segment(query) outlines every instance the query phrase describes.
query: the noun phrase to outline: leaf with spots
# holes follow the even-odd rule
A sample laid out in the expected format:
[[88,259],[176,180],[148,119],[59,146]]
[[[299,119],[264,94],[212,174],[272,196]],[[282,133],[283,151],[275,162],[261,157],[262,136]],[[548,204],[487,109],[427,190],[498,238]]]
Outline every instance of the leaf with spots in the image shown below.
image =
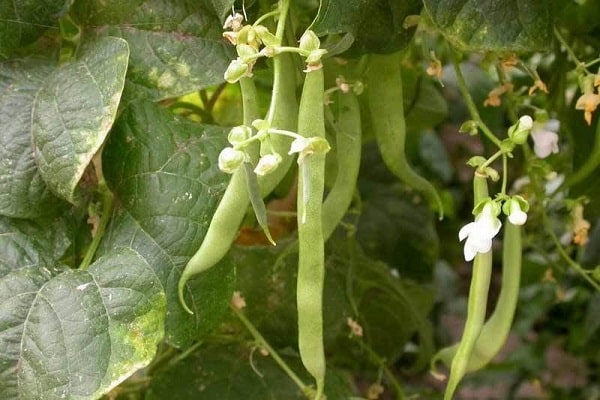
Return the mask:
[[112,252],[100,258],[86,271],[77,271],[62,267],[57,260],[64,252],[69,243],[65,224],[60,221],[34,222],[1,218],[0,223],[0,246],[3,256],[0,271],[0,346],[3,350],[0,355],[0,392],[4,398],[83,399],[95,399],[150,362],[163,335],[165,308],[164,292],[153,271],[139,254],[128,248],[114,248]]
[[551,9],[552,5],[550,1],[544,0],[424,0],[425,9],[435,23],[444,35],[454,46],[463,51],[500,51],[523,52],[548,50],[552,44],[552,31],[553,23]]
[[103,144],[114,121],[124,85],[129,53],[127,42],[119,38],[105,37],[82,45],[77,60],[65,64],[56,69],[44,83],[36,95],[33,103],[31,128],[37,163],[42,177],[50,189],[58,196],[71,202],[76,202],[75,190],[93,156]]
[[190,292],[196,293],[192,306],[195,313],[192,317],[184,311],[177,298],[177,285],[182,269],[200,245],[228,181],[228,176],[217,168],[218,153],[226,144],[227,128],[199,124],[179,119],[150,101],[131,103],[119,118],[103,152],[103,162],[106,179],[119,200],[120,208],[104,237],[100,252],[109,254],[114,246],[128,246],[140,254],[150,265],[167,294],[166,340],[176,346],[185,346],[218,323],[231,297],[235,277],[232,263],[227,259],[189,283]]
[[0,63],[0,129],[1,133],[0,138],[0,214],[11,217],[20,218],[34,218],[47,214],[57,201],[48,188],[41,176],[35,160],[31,134],[31,115],[35,97],[38,91],[54,70],[54,63],[46,60],[31,58]]
[[223,75],[230,61],[234,58],[233,47],[222,38],[222,18],[227,5],[231,6],[232,2],[221,0],[206,1],[190,0],[130,0],[123,2],[95,0],[75,3],[74,12],[93,34],[119,36],[128,41],[131,50],[130,65],[128,73],[127,99],[142,97],[156,100],[179,96],[209,86],[224,82]]

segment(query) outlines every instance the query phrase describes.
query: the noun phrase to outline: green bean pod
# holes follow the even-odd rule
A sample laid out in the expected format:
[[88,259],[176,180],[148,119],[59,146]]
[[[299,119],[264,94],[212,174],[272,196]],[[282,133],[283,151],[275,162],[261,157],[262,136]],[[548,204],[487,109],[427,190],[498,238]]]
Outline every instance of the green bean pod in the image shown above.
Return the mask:
[[[325,155],[316,153],[303,158],[300,167],[302,172],[299,177],[298,192],[305,195],[299,195],[297,203],[299,247],[299,262],[297,282],[298,340],[301,359],[308,372],[315,378],[317,386],[315,399],[321,399],[325,382],[325,360],[323,338],[323,324],[322,307],[325,267],[324,262],[324,247],[322,221],[322,205],[324,189]],[[324,108],[324,80],[322,68],[307,72],[303,88],[299,110],[298,133],[305,137],[325,137]]]
[[368,100],[371,117],[371,122],[382,159],[389,170],[401,180],[413,188],[424,193],[429,199],[436,203],[440,218],[443,219],[443,206],[440,198],[432,184],[414,171],[406,159],[405,150],[406,125],[404,116],[403,93],[401,74],[401,53],[392,53],[394,54],[380,55],[374,54],[370,56],[367,72],[367,88]]
[[[475,345],[467,366],[466,372],[468,373],[476,371],[486,366],[498,353],[505,343],[511,328],[518,300],[520,282],[522,258],[522,250],[521,227],[506,222],[504,230],[503,241],[503,258],[501,290],[493,313],[485,323]],[[432,367],[439,361],[450,366],[458,348],[458,344],[439,350],[432,360]]]
[[336,140],[337,166],[337,172],[335,180],[327,195],[322,207],[323,221],[323,237],[325,242],[329,238],[350,207],[355,191],[360,165],[362,143],[361,120],[359,103],[356,94],[350,93],[339,93],[331,107],[338,107],[338,116],[334,124]]
[[[206,234],[200,247],[188,262],[183,271],[178,284],[178,292],[179,300],[183,307],[188,313],[193,314],[193,312],[187,305],[184,297],[185,285],[191,277],[208,269],[220,261],[226,254],[237,235],[241,223],[246,213],[250,201],[247,186],[245,168],[239,168],[232,176],[221,200],[214,214]],[[249,78],[241,78],[240,83],[242,95],[244,125],[250,126],[252,121],[258,118],[259,112],[254,82]],[[256,145],[246,149],[253,159],[257,157]]]
[[[483,327],[486,314],[487,300],[491,277],[492,267],[492,249],[486,253],[477,253],[474,260],[473,269],[468,301],[467,317],[462,337],[451,364],[450,375],[444,396],[444,400],[451,400],[459,383],[466,373],[468,364],[479,336]],[[476,205],[481,201],[488,197],[488,190],[486,177],[476,172],[474,179],[474,204]]]

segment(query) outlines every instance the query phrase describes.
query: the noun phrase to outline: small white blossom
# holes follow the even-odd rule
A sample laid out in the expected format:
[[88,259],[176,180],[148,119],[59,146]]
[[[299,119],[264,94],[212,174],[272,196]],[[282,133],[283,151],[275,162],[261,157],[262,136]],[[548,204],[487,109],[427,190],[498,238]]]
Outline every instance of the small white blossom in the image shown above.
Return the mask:
[[475,219],[475,221],[468,224],[461,228],[459,232],[459,241],[466,239],[464,247],[464,256],[466,261],[470,261],[474,259],[477,253],[487,253],[491,249],[493,237],[498,233],[501,227],[501,223],[497,216],[493,202],[490,201],[485,205],[480,213]]
[[550,120],[544,125],[533,130],[531,135],[534,142],[534,151],[537,156],[542,159],[547,157],[551,154],[559,153],[558,142],[559,138],[556,132],[559,130],[559,121],[555,120]]
[[522,210],[521,205],[519,201],[511,198],[508,202],[508,219],[511,224],[519,226],[524,225],[527,220],[527,213]]
[[262,176],[266,175],[273,171],[278,167],[282,160],[281,156],[278,154],[268,154],[261,157],[257,165],[254,170],[257,175]]
[[218,166],[221,171],[231,174],[235,172],[245,159],[245,153],[239,150],[235,150],[234,148],[230,147],[225,147],[220,153],[218,159]]

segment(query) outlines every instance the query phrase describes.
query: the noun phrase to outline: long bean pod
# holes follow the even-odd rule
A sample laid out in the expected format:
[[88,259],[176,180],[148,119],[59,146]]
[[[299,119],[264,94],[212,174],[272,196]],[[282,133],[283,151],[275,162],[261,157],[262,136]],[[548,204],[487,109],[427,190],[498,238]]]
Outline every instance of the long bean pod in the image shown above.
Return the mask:
[[[184,296],[185,285],[191,277],[208,269],[220,261],[226,254],[237,235],[239,227],[246,213],[250,201],[247,186],[245,168],[239,168],[232,176],[223,196],[214,214],[206,234],[200,247],[188,262],[178,282],[178,290],[179,300],[183,307],[188,313],[193,314],[192,310],[187,306]],[[249,78],[241,78],[240,83],[242,95],[244,125],[251,125],[251,122],[259,116],[258,105],[256,99],[256,89],[253,81]],[[249,147],[248,151],[251,156],[256,156],[257,150]]]
[[401,74],[401,53],[392,53],[394,54],[380,55],[374,54],[370,56],[367,72],[367,88],[368,100],[371,117],[371,122],[382,159],[389,170],[396,176],[411,187],[423,193],[436,204],[441,219],[443,215],[443,206],[440,198],[432,184],[414,171],[406,159],[405,150],[406,125],[404,116],[403,93]]
[[[491,250],[486,253],[477,253],[474,260],[472,278],[469,292],[467,312],[467,317],[462,337],[454,357],[451,364],[450,375],[444,396],[444,400],[451,400],[459,383],[464,376],[475,345],[483,327],[486,313],[487,300],[491,276],[492,266],[492,252]],[[474,179],[474,204],[476,205],[483,200],[488,197],[488,190],[486,177],[476,172]]]
[[[303,158],[300,165],[301,173],[299,177],[297,210],[298,214],[299,260],[297,283],[298,337],[300,355],[303,363],[308,371],[316,380],[317,388],[315,399],[320,399],[323,393],[325,381],[325,360],[323,338],[323,325],[322,306],[325,268],[324,263],[324,247],[322,223],[322,206],[324,187],[325,163],[325,155],[316,153]],[[325,137],[325,129],[323,103],[324,93],[324,80],[322,68],[307,72],[302,93],[299,110],[298,133],[305,137]]]
[[362,143],[360,109],[357,97],[353,92],[348,93],[339,93],[333,105],[338,108],[338,116],[333,125],[336,137],[337,173],[334,182],[326,197],[322,207],[323,221],[323,237],[325,241],[329,238],[349,208],[355,191],[360,165]]
[[[487,365],[498,353],[506,341],[511,328],[518,300],[520,282],[522,258],[521,227],[512,224],[508,221],[505,226],[503,244],[503,257],[501,290],[493,313],[485,323],[477,340],[466,369],[467,373],[476,371]],[[432,360],[432,365],[440,361],[450,367],[458,348],[458,344],[439,350]]]
[[[191,314],[192,310],[185,303],[184,295],[185,285],[191,277],[212,267],[223,258],[231,246],[237,235],[250,201],[247,188],[245,168],[241,168],[234,173],[214,215],[202,244],[186,265],[178,283],[178,294],[180,302],[185,310]],[[297,104],[295,92],[296,86],[295,71],[290,54],[280,54],[273,59],[274,79],[271,102],[267,118],[271,125],[278,128],[292,130],[297,126]],[[272,140],[275,150],[282,156],[282,161],[278,169],[272,173],[263,177],[259,177],[259,182],[263,196],[271,192],[281,180],[291,165],[292,158],[286,153],[289,147],[289,140],[285,138],[275,137]],[[253,81],[248,78],[242,78],[240,82],[242,94],[244,117],[244,125],[251,126],[253,121],[260,117],[258,107],[256,92]],[[280,5],[280,16],[277,28],[277,37],[282,39],[289,6],[289,0],[281,0]]]

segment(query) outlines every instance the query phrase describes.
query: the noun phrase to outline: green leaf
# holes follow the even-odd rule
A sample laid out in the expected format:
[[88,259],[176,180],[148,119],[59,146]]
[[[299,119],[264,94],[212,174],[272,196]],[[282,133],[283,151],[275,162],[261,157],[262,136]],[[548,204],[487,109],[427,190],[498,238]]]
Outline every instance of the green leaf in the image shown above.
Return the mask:
[[65,4],[65,0],[0,0],[0,58],[7,58],[11,56],[14,50],[33,42],[45,32],[48,28],[52,28],[56,23]]
[[405,276],[419,281],[429,281],[432,277],[434,263],[437,259],[439,248],[439,243],[431,211],[424,200],[418,193],[412,192],[402,184],[385,182],[367,181],[363,179],[361,186],[361,193],[365,193],[362,213],[358,225],[357,239],[364,247],[367,254],[388,264],[398,270],[401,276]]
[[[419,338],[419,350],[418,367],[422,366],[433,352],[431,329],[425,317],[432,307],[432,294],[430,290],[393,277],[388,266],[366,256],[353,239],[341,239],[334,237],[328,241],[326,257],[326,274],[324,296],[324,329],[325,347],[329,353],[356,365],[358,359],[365,356],[358,345],[348,341],[350,330],[347,325],[347,317],[358,319],[365,331],[365,339],[377,353],[391,362],[403,354],[406,344],[416,332]],[[296,287],[297,253],[288,253],[282,245],[282,249],[275,250],[268,248],[233,248],[232,255],[237,263],[238,279],[238,288],[245,298],[247,306],[244,311],[270,343],[278,347],[296,347],[297,330],[295,292]]]
[[166,340],[176,346],[185,346],[218,323],[231,297],[235,276],[232,263],[226,259],[191,282],[191,291],[199,294],[193,297],[192,309],[196,312],[192,317],[184,311],[177,298],[177,285],[182,269],[200,245],[227,183],[228,176],[219,171],[217,164],[218,153],[226,144],[227,129],[180,120],[167,111],[150,102],[136,102],[125,110],[117,122],[103,152],[104,176],[119,200],[121,209],[111,223],[101,245],[100,254],[109,253],[114,246],[126,246],[136,250],[150,265],[167,294]]
[[544,0],[423,0],[427,12],[436,25],[450,42],[461,51],[508,51],[519,52],[542,51],[550,49],[553,41],[552,31],[553,25],[551,10],[551,2]]
[[105,393],[135,371],[150,362],[154,355],[158,342],[162,339],[165,309],[164,293],[153,272],[140,256],[130,249],[115,248],[111,254],[97,260],[88,271],[75,271],[62,268],[56,261],[68,245],[64,224],[59,221],[43,224],[2,218],[0,222],[0,246],[3,256],[0,272],[0,345],[3,350],[0,356],[0,393],[7,398],[82,399],[94,399]]
[[[213,345],[204,347],[179,363],[159,374],[152,381],[145,400],[159,400],[170,398],[181,400],[212,400],[216,399],[229,400],[261,400],[270,399],[303,400],[307,397],[280,368],[270,356],[264,356],[257,350],[255,351],[240,345],[218,346]],[[346,399],[354,393],[350,377],[341,371],[329,369],[327,375],[327,386],[325,392],[329,399]],[[309,380],[298,357],[284,357],[284,361],[308,384]]]
[[324,0],[322,4],[313,29],[318,35],[337,33],[351,33],[355,40],[350,51],[353,55],[369,53],[391,53],[405,48],[409,43],[415,31],[415,27],[404,29],[403,24],[406,17],[420,14],[422,5],[420,0],[395,1],[391,0],[362,0],[356,1],[334,0]]
[[74,13],[99,35],[107,34],[124,38],[129,44],[131,52],[128,76],[128,96],[139,96],[156,100],[179,96],[209,86],[224,82],[223,75],[230,61],[234,58],[233,47],[222,38],[221,16],[226,2],[216,0],[209,6],[206,1],[190,0],[129,0],[123,4],[115,5],[115,1],[94,0],[77,4]]
[[50,268],[63,255],[70,244],[67,225],[63,219],[42,219],[35,221],[30,221],[0,217],[0,276],[4,276],[13,270],[21,268]]
[[49,213],[49,207],[58,201],[48,189],[40,174],[35,161],[31,135],[31,116],[35,95],[53,71],[52,63],[38,59],[26,59],[0,63],[0,125],[1,134],[0,139],[0,214],[18,218],[33,218]]
[[52,74],[37,93],[32,110],[32,132],[38,166],[42,177],[54,193],[71,202],[75,202],[75,190],[93,156],[102,145],[114,121],[123,88],[129,53],[127,43],[119,38],[106,37],[83,45],[77,60],[63,65]]

